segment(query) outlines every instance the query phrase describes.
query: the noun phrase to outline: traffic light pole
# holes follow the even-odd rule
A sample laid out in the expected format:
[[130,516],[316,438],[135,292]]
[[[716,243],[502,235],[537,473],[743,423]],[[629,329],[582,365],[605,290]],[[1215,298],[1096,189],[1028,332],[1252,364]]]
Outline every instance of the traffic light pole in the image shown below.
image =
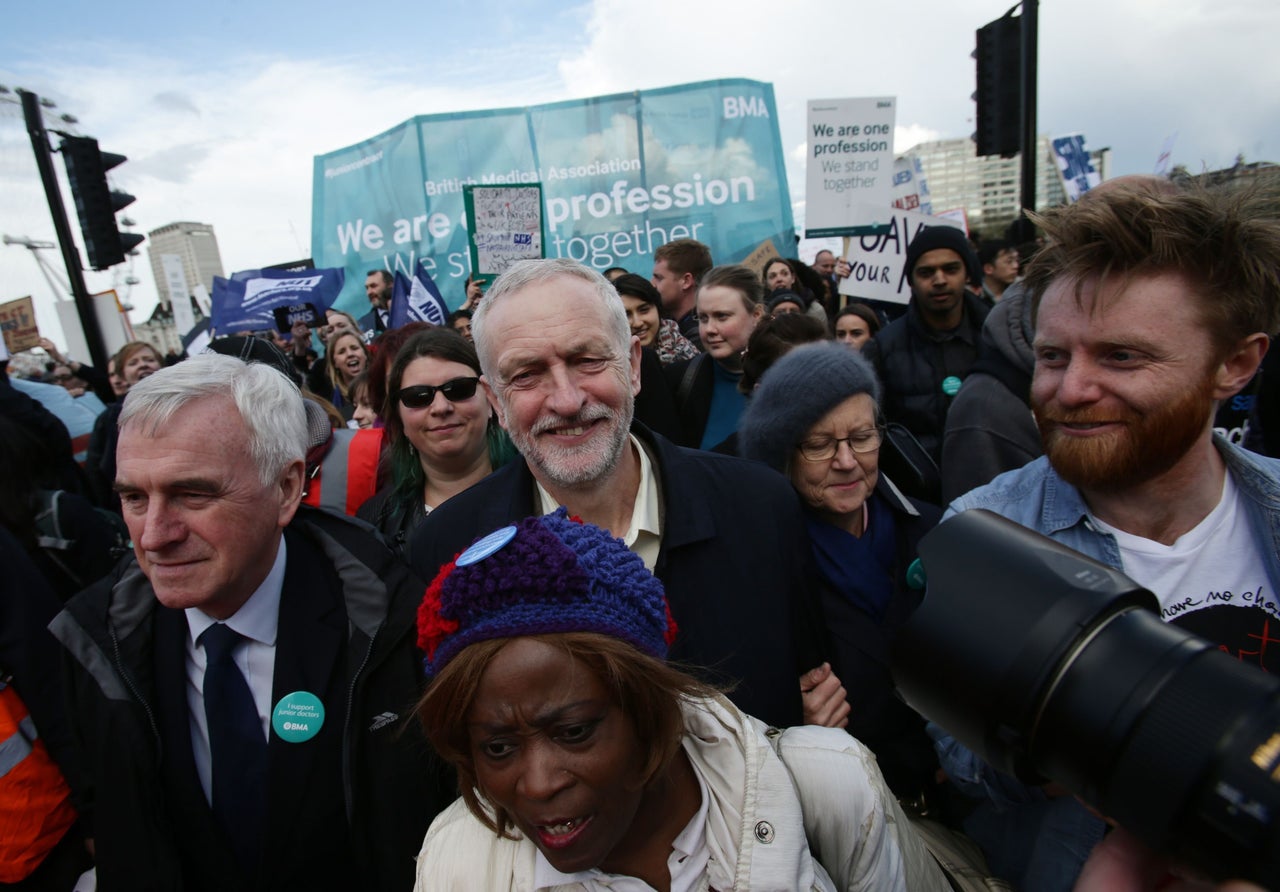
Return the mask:
[[[1038,0],[1021,0],[1021,153],[1020,157],[1021,177],[1021,205],[1024,211],[1035,211],[1036,199],[1037,141],[1037,95],[1037,36]],[[1031,241],[1034,237],[1034,228],[1024,214],[1019,220],[1022,230],[1020,242]]]
[[25,120],[66,268],[70,287],[93,366],[105,374],[108,358],[98,320],[84,281],[80,257],[74,242],[53,163],[52,154],[37,95],[25,90],[19,90]]

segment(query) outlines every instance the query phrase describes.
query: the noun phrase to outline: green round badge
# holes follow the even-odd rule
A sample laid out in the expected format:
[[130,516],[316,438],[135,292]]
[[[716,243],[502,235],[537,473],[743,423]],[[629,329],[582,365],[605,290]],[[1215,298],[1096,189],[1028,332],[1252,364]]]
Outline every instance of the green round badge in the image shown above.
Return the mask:
[[272,727],[279,738],[290,743],[302,743],[315,736],[323,725],[325,712],[323,704],[315,694],[305,691],[298,691],[286,695],[280,699],[273,710]]
[[906,576],[906,580],[909,587],[914,590],[920,590],[924,588],[926,584],[926,576],[923,564],[918,557],[912,561],[907,570]]
[[941,388],[944,393],[949,396],[954,396],[960,390],[962,382],[960,378],[956,376],[948,376],[942,381]]

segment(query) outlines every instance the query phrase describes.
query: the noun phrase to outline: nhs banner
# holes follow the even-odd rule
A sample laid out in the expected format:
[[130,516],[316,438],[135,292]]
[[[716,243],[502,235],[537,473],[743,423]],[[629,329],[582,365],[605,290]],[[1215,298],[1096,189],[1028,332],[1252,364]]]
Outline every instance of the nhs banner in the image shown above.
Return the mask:
[[276,328],[274,308],[310,302],[321,313],[332,305],[342,290],[345,276],[343,269],[316,269],[299,272],[283,270],[262,269],[233,273],[230,279],[215,277],[211,305],[211,324],[219,336],[241,331],[257,331]]
[[616,265],[648,277],[655,247],[675,238],[695,238],[709,245],[716,263],[738,262],[768,239],[786,256],[795,253],[794,229],[772,85],[735,78],[523,108],[419,116],[369,140],[317,157],[314,165],[312,250],[317,266],[345,268],[349,284],[336,305],[358,315],[369,308],[362,287],[368,271],[381,268],[411,276],[420,260],[452,309],[464,301],[464,280],[471,273],[464,205],[464,186],[542,183],[547,257],[571,257],[600,271]]

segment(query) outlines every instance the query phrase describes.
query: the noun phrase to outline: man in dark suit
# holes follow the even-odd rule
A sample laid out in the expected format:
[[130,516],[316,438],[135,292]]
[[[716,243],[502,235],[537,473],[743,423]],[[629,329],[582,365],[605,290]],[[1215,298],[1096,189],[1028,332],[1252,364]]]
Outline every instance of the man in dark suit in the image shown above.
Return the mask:
[[378,541],[344,518],[300,508],[307,430],[300,392],[277,369],[220,355],[203,355],[157,373],[133,388],[120,420],[116,482],[137,559],[75,598],[50,626],[66,650],[75,727],[87,781],[77,793],[95,839],[99,889],[405,889],[411,884],[413,859],[430,819],[452,796],[416,728],[403,728],[422,681],[412,619],[423,588]]
[[384,269],[374,269],[367,274],[365,284],[366,294],[371,306],[371,310],[359,319],[359,323],[365,343],[369,343],[388,328],[390,305],[394,281],[392,274]]
[[413,536],[414,571],[428,579],[476,537],[523,517],[567,507],[571,515],[610,530],[639,555],[663,583],[680,632],[671,650],[672,659],[707,669],[713,680],[736,684],[728,696],[747,712],[782,726],[807,720],[838,723],[847,711],[840,683],[825,671],[807,682],[804,702],[798,676],[821,663],[823,650],[806,563],[810,551],[796,498],[785,478],[758,464],[678,447],[632,420],[642,358],[638,340],[631,335],[619,294],[598,273],[567,259],[520,262],[498,279],[473,317],[473,335],[483,370],[482,387],[522,457],[431,512]]

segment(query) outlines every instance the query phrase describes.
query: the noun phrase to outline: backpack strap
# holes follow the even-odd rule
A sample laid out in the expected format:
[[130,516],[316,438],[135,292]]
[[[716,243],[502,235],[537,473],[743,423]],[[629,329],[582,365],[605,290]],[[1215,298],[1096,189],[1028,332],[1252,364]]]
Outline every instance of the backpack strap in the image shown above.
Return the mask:
[[68,551],[75,543],[65,537],[60,522],[59,510],[62,491],[40,490],[37,496],[40,510],[36,513],[35,520],[37,531],[36,542],[44,550]]
[[677,388],[676,395],[677,404],[682,410],[687,401],[703,361],[707,359],[707,353],[700,353],[690,360],[687,365]]

